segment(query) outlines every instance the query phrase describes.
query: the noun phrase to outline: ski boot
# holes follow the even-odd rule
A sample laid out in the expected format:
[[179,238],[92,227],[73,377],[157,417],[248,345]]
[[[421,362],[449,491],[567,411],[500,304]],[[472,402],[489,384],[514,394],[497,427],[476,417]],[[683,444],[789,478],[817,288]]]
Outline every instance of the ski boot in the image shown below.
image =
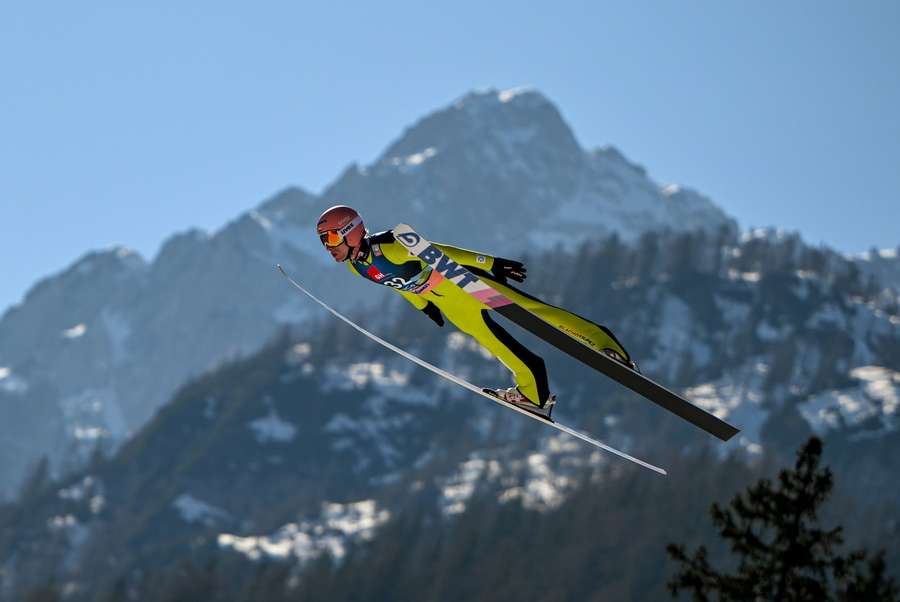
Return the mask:
[[627,367],[636,372],[640,373],[637,364],[632,360],[626,360],[620,353],[613,349],[609,348],[603,349],[603,354],[615,361]]
[[547,420],[551,420],[551,413],[556,401],[556,396],[551,394],[544,404],[540,406],[532,402],[519,391],[517,387],[511,387],[506,389],[482,389],[487,393],[492,395],[505,402],[539,416]]

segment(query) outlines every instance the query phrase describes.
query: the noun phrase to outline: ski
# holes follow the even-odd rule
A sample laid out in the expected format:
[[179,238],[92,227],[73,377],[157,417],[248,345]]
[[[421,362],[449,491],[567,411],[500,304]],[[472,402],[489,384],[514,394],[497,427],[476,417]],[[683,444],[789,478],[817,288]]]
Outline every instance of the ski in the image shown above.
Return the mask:
[[467,268],[458,264],[417,233],[408,224],[399,224],[392,230],[396,240],[408,249],[409,253],[430,265],[438,272],[472,296],[495,311],[564,352],[602,373],[651,401],[724,441],[728,440],[737,433],[738,429],[641,374],[609,358],[517,304]]
[[409,360],[454,383],[495,402],[504,407],[512,410],[581,440],[596,447],[607,451],[663,475],[668,474],[665,470],[614,448],[590,436],[551,419],[547,419],[505,402],[486,392],[481,388],[457,376],[443,370],[416,356],[384,340],[358,325],[316,297],[285,272],[280,263],[277,267],[281,274],[295,287],[333,315],[369,338]]

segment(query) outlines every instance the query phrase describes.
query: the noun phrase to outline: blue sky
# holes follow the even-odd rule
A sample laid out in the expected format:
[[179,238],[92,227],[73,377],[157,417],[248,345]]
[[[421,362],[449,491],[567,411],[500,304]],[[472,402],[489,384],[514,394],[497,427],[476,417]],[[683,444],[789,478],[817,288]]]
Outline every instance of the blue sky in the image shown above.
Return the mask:
[[349,162],[369,163],[412,122],[474,88],[534,86],[555,102],[585,148],[613,143],[660,183],[682,183],[706,193],[745,227],[771,225],[801,231],[806,239],[852,253],[900,243],[900,2],[709,2],[555,2],[528,8],[522,2],[240,3],[198,1],[189,3],[53,2],[3,3],[0,13],[0,310],[18,301],[36,280],[58,271],[88,250],[124,244],[151,259],[166,236],[193,226],[214,229],[289,184],[320,192]]

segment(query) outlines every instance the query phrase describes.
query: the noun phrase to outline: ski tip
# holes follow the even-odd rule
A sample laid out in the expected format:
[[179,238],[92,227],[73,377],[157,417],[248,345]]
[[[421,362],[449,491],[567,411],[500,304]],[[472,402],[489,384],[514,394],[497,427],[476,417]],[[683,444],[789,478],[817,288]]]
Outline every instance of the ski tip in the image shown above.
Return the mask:
[[731,429],[727,431],[721,436],[719,438],[724,442],[728,441],[735,435],[740,432],[740,429],[734,428],[736,427],[731,427]]

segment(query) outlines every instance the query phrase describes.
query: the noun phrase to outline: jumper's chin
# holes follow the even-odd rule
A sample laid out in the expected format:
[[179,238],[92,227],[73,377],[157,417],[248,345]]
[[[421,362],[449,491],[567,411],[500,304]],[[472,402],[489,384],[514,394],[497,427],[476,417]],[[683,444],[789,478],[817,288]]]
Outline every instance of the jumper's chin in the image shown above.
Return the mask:
[[329,249],[329,251],[335,261],[339,263],[347,260],[349,256],[349,249],[346,245],[342,245],[333,249]]

